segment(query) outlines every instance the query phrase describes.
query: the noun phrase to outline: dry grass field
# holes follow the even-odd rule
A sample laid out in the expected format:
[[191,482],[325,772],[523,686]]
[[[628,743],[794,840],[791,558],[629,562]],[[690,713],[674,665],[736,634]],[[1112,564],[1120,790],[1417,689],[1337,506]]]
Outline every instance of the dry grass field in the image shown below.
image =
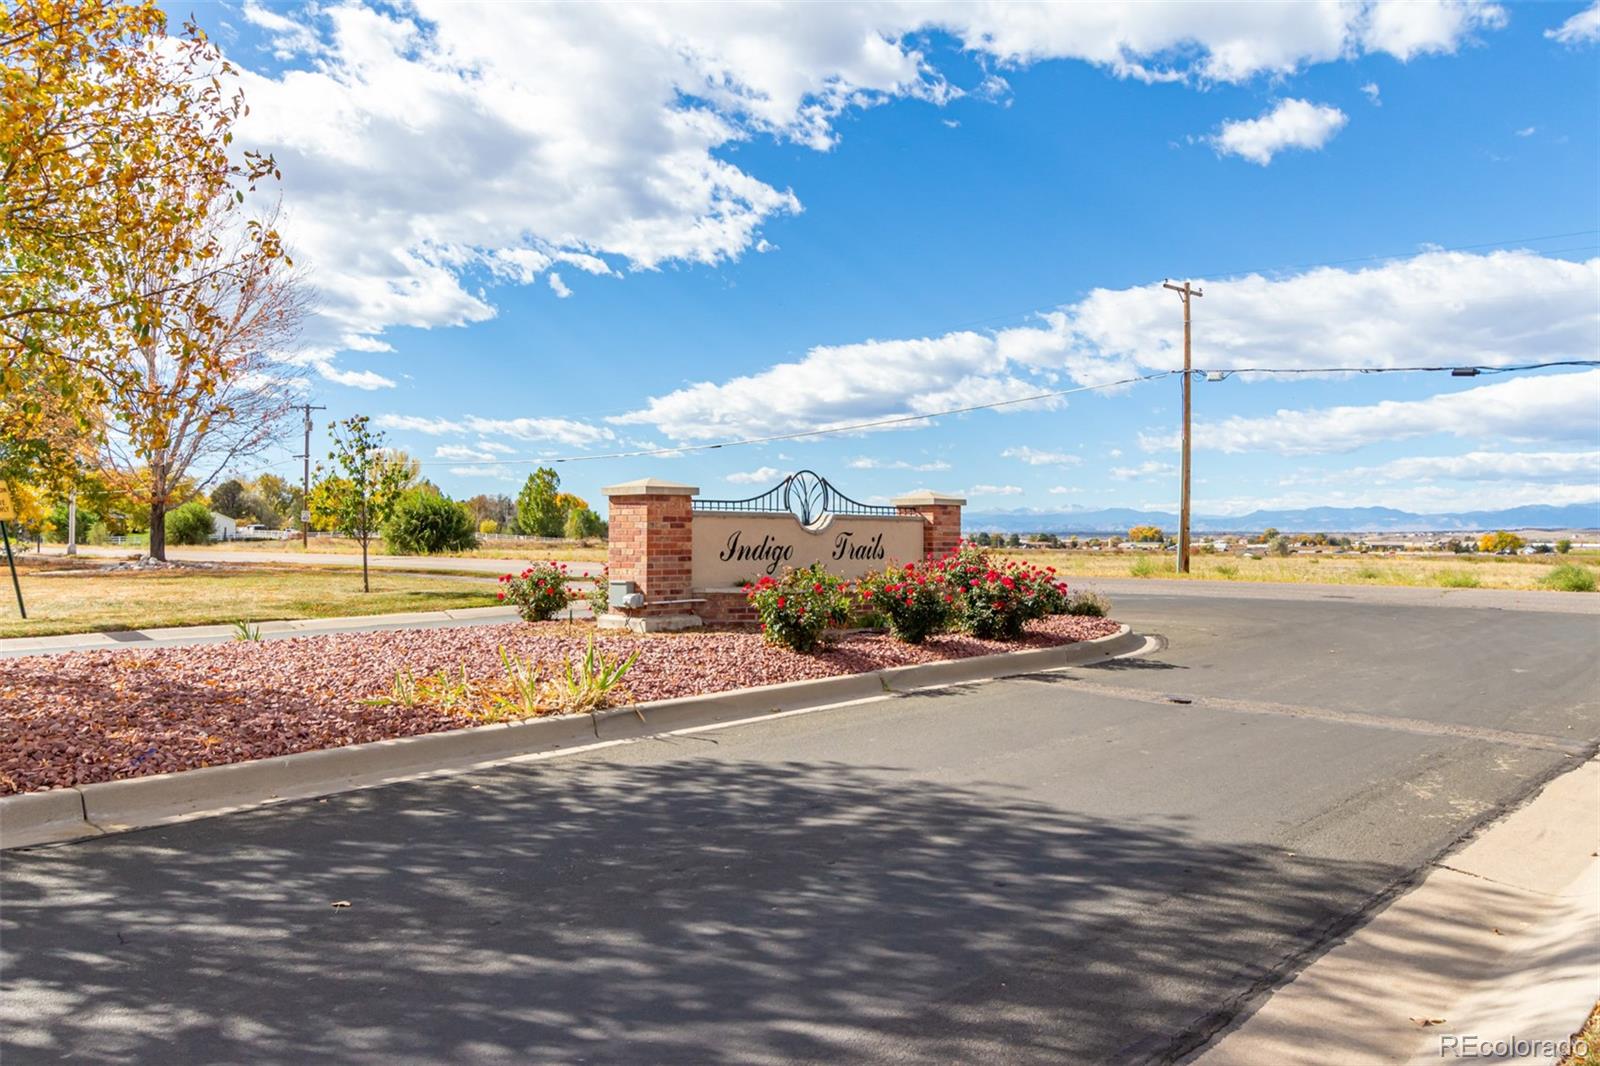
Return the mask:
[[1237,554],[1199,554],[1192,556],[1190,576],[1175,573],[1175,553],[1131,550],[1098,552],[1081,550],[1031,550],[1005,553],[1056,568],[1063,576],[1136,577],[1165,580],[1208,580],[1459,588],[1552,589],[1551,576],[1562,564],[1588,573],[1591,582],[1600,578],[1600,553],[1578,553],[1562,556],[1427,555],[1404,553],[1301,554],[1254,559]]

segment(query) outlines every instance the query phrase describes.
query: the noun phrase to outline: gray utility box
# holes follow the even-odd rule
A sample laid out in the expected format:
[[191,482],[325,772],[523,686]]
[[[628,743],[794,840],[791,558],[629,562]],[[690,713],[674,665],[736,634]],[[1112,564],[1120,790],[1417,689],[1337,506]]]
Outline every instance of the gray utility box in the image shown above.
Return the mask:
[[626,580],[613,580],[608,582],[608,601],[613,609],[637,609],[643,607],[644,597],[637,591],[636,583]]

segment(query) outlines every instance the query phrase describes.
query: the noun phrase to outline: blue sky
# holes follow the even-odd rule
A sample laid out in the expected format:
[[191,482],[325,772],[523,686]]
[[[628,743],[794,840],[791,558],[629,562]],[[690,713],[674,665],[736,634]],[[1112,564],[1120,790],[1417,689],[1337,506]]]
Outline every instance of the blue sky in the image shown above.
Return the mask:
[[[294,358],[330,415],[369,413],[452,495],[514,491],[544,459],[763,436],[1099,384],[1176,366],[1182,312],[1162,278],[1196,278],[1196,365],[1223,368],[1494,364],[1600,356],[1600,11],[1582,4],[1444,4],[847,7],[214,5],[197,15],[238,67],[253,112],[239,139],[275,152],[282,166],[286,230],[320,305]],[[1467,378],[1398,374],[1230,380],[1196,385],[1196,509],[1238,514],[1260,506],[1385,505],[1424,511],[1600,501],[1600,370]],[[697,483],[708,496],[749,495],[803,466],[865,500],[920,487],[966,493],[975,509],[1174,506],[1179,381],[1168,379],[887,430],[660,457],[561,463],[563,486],[593,499],[602,484],[650,475]]]

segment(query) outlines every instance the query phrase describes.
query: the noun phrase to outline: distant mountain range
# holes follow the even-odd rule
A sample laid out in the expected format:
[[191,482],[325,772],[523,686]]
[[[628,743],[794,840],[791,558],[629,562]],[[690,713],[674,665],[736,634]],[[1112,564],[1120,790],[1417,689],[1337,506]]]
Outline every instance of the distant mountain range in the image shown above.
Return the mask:
[[[1270,527],[1289,532],[1444,532],[1507,529],[1600,529],[1600,503],[1559,506],[1535,505],[1492,511],[1422,514],[1387,508],[1357,508],[1323,507],[1292,510],[1263,510],[1240,516],[1193,515],[1190,528],[1197,532],[1258,532]],[[1179,520],[1176,513],[1110,508],[1098,510],[1064,511],[968,511],[963,514],[963,528],[970,532],[1125,533],[1132,525],[1153,524],[1173,534]]]

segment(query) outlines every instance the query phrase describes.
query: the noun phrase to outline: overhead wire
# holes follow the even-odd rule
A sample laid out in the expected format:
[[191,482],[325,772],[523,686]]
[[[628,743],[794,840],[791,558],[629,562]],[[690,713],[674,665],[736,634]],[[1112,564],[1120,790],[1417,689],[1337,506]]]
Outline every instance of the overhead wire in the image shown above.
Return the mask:
[[[425,466],[448,465],[456,467],[570,463],[682,454],[850,433],[896,425],[925,422],[945,417],[1026,404],[1183,375],[1183,370],[1165,370],[1132,377],[931,412],[914,413],[840,425],[828,425],[810,429],[706,443],[559,456],[507,457],[456,460],[438,459],[420,461]],[[1498,366],[1484,364],[1383,367],[1234,367],[1218,369],[1191,368],[1190,373],[1196,376],[1246,374],[1294,375],[1352,373],[1369,374],[1443,372],[1464,376],[1487,375],[1561,367],[1600,367],[1600,360],[1553,360],[1541,362]]]

